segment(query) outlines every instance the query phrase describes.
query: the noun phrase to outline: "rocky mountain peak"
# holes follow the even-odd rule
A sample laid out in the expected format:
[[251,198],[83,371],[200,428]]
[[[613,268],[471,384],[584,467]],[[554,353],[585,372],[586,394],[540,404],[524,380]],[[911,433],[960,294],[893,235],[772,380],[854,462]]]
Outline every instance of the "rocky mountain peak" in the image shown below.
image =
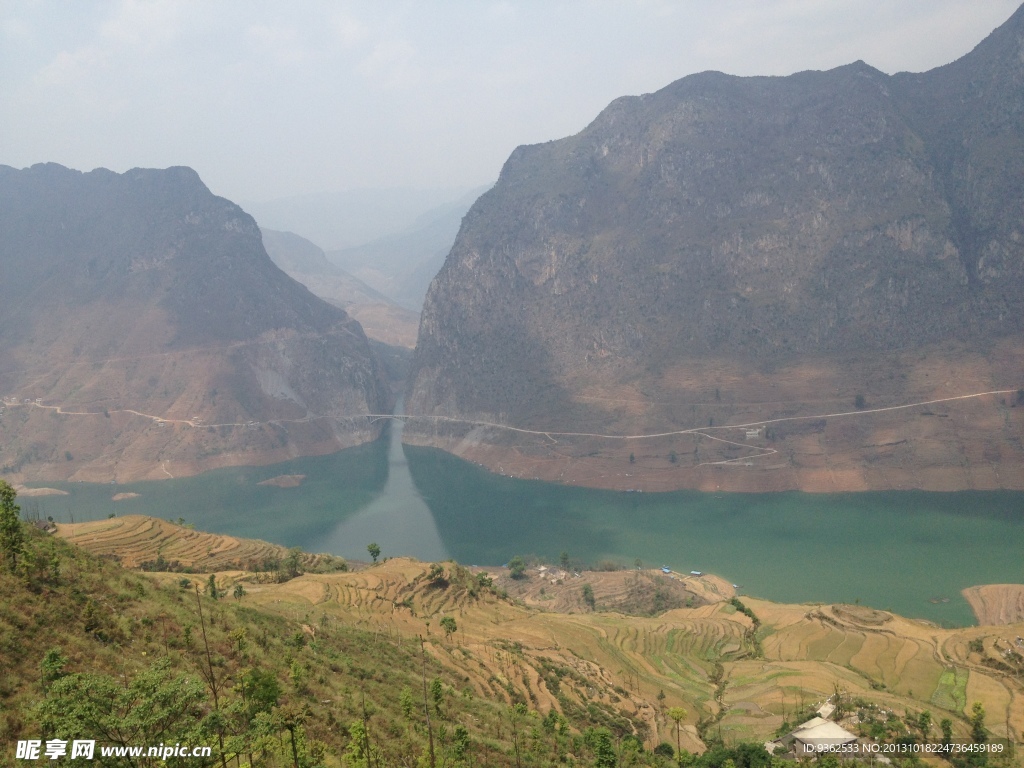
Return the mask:
[[[409,405],[412,412],[501,423],[540,430],[611,432],[655,429],[665,410],[651,402],[676,403],[675,421],[694,404],[670,382],[726,359],[751,372],[828,359],[844,370],[898,351],[967,344],[976,349],[1000,339],[1018,339],[1024,329],[1024,253],[1021,212],[1024,199],[1024,92],[1020,75],[1021,11],[963,59],[927,73],[889,76],[861,61],[825,72],[805,71],[786,77],[737,77],[711,71],[685,77],[652,94],[616,99],[576,136],[514,150],[497,183],[470,211],[425,304]],[[619,411],[607,404],[629,391]],[[709,377],[703,391],[721,391]]]

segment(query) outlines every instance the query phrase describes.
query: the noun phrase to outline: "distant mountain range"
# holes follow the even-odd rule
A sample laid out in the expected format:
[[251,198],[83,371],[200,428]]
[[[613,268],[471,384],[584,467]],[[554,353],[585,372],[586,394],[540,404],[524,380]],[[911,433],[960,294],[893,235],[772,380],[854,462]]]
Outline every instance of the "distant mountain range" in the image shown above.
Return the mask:
[[276,265],[319,297],[343,309],[360,323],[368,337],[386,344],[411,349],[415,346],[419,317],[418,313],[402,306],[328,260],[322,249],[299,235],[267,229],[261,229],[264,247]]
[[[517,433],[454,422],[409,424],[405,439],[442,446],[506,471],[621,487],[788,488],[808,489],[1024,487],[1024,425],[1012,391],[1024,385],[1024,15],[1023,8],[965,58],[926,73],[887,75],[861,62],[825,72],[744,78],[709,72],[686,77],[653,94],[617,99],[577,136],[514,150],[495,185],[467,213],[450,254],[426,298],[407,409],[414,414],[504,424],[534,431],[629,435],[680,432],[649,442]],[[876,417],[823,416],[992,391],[1001,393]],[[749,423],[751,435],[721,426]]]
[[401,231],[351,248],[329,251],[326,256],[331,261],[406,308],[418,312],[422,307],[429,285],[441,268],[454,242],[463,218],[470,207],[488,187],[482,187],[470,191],[458,199],[425,212]]
[[284,274],[268,257],[253,219],[232,202],[213,196],[191,168],[135,169],[120,175],[100,168],[87,174],[47,163],[20,170],[0,165],[0,392],[6,401],[0,416],[0,463],[3,473],[28,478],[122,479],[169,476],[227,464],[260,463],[303,454],[322,453],[375,438],[378,433],[359,415],[389,410],[392,399],[383,373],[359,324]]

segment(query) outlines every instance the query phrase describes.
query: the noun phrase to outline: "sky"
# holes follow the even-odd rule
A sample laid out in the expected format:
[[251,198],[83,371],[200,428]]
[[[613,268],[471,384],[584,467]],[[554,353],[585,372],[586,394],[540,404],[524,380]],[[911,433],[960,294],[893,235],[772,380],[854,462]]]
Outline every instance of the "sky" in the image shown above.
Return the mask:
[[963,56],[1014,12],[1020,0],[653,0],[409,1],[123,0],[0,0],[0,164],[22,167],[51,160],[76,169],[192,166],[215,193],[236,200],[256,201],[365,188],[470,188],[493,182],[513,148],[578,133],[614,98],[656,90],[688,74],[712,69],[738,75],[784,75],[808,69],[827,69],[861,59],[885,72],[926,70]]

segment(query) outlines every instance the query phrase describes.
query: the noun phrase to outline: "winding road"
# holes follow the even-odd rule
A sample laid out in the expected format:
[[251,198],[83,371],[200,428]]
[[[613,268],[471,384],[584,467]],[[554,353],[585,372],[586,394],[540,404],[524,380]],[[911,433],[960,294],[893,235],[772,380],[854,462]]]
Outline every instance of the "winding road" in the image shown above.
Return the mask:
[[413,420],[463,424],[545,437],[557,444],[557,438],[581,437],[611,440],[638,440],[687,435],[699,435],[712,440],[760,451],[756,454],[718,461],[701,463],[694,466],[725,465],[749,461],[778,453],[774,449],[726,439],[709,433],[740,429],[763,428],[768,425],[786,422],[862,416],[996,395],[1016,394],[1017,389],[1002,389],[933,399],[892,406],[770,419],[737,424],[703,427],[695,427],[670,431],[627,435],[526,429],[498,423],[442,416],[381,414],[373,413],[342,417],[310,414],[298,419],[274,419],[263,422],[206,423],[200,419],[176,419],[125,408],[111,411],[68,411],[57,405],[49,405],[38,402],[17,402],[13,399],[5,399],[4,404],[7,408],[30,407],[52,410],[59,414],[69,416],[102,416],[108,413],[126,413],[151,420],[156,423],[180,424],[196,428],[211,427],[255,427],[262,423],[273,424],[301,423],[325,419],[343,420],[367,418],[371,422],[380,419]]

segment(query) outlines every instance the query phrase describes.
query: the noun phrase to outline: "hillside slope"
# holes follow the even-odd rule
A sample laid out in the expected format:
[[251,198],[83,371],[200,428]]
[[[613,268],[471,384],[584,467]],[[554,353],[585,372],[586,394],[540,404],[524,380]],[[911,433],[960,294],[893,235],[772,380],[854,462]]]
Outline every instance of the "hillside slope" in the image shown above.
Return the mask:
[[[326,727],[324,703],[343,710],[343,724],[357,716],[365,692],[373,731],[391,751],[426,747],[419,711],[404,728],[398,700],[403,684],[419,695],[419,638],[424,639],[429,676],[442,678],[444,694],[436,714],[449,733],[456,722],[470,727],[477,756],[487,765],[514,764],[507,704],[524,703],[534,723],[565,717],[568,735],[593,726],[609,727],[617,736],[637,733],[648,750],[661,741],[676,742],[668,707],[683,705],[688,711],[681,736],[687,750],[701,751],[716,740],[760,742],[840,690],[851,716],[846,726],[891,741],[908,733],[901,715],[929,710],[935,723],[949,717],[958,736],[966,735],[973,702],[983,702],[991,735],[1019,739],[1024,727],[1018,637],[1022,624],[945,629],[859,605],[782,605],[743,596],[739,601],[708,591],[695,607],[673,609],[650,616],[628,616],[600,609],[613,576],[626,584],[649,577],[641,573],[567,575],[530,570],[517,588],[534,596],[582,591],[583,584],[594,583],[598,611],[576,603],[565,613],[524,605],[501,595],[509,576],[472,571],[451,562],[432,565],[399,557],[355,572],[302,575],[282,583],[268,583],[265,575],[234,571],[216,574],[216,583],[230,594],[240,584],[245,593],[236,600],[202,601],[214,624],[211,643],[223,660],[225,690],[250,666],[275,671],[290,706],[311,706],[318,715],[307,722],[321,740],[344,743],[344,734]],[[51,612],[91,598],[105,633],[120,632],[132,671],[147,663],[139,654],[171,658],[182,671],[202,662],[201,647],[187,646],[185,625],[197,625],[194,596],[181,590],[182,574],[151,574],[151,582],[48,542],[79,586],[76,591],[60,579],[39,584],[48,601],[19,600],[26,586],[0,573],[8,603],[0,619],[20,663],[1,696],[20,710],[38,692],[38,663],[47,649],[35,636]],[[60,643],[78,670],[113,668],[111,638],[84,631],[74,622]],[[544,754],[553,764],[572,741],[555,738],[555,730],[540,729]],[[295,659],[305,668],[304,686],[287,684],[288,666]],[[236,649],[231,646],[240,628],[247,629]],[[133,533],[126,531],[125,547],[134,548]],[[113,534],[101,546],[109,552]],[[34,614],[27,622],[18,611]]]
[[327,452],[375,438],[376,434],[359,415],[389,409],[391,395],[359,325],[339,309],[323,302],[275,267],[263,249],[256,223],[232,202],[213,196],[192,169],[77,172],[49,163],[26,169],[0,168],[0,391],[7,407],[0,417],[0,465],[5,473],[24,478],[128,479],[190,473],[214,466],[274,461],[297,455]]
[[[631,452],[696,458],[678,462],[668,487],[829,490],[914,487],[1020,487],[1022,420],[1012,411],[1014,391],[1024,384],[1024,167],[1024,13],[1023,8],[967,56],[931,73],[889,76],[860,62],[825,72],[743,78],[708,72],[684,78],[653,94],[617,99],[577,136],[514,150],[494,188],[474,204],[424,306],[407,412],[420,416],[496,423],[544,433],[639,435],[744,423],[757,427],[777,418],[810,417],[994,391],[1000,393],[964,414],[948,412],[948,424],[857,422],[856,435],[789,438],[777,431],[774,441],[730,455],[710,437],[699,449],[692,440],[631,447],[559,434],[559,443],[420,420],[405,431],[406,440],[434,444],[493,465],[515,466],[515,452],[557,460],[599,453],[608,460],[598,474],[613,472]],[[617,487],[639,487],[655,467],[642,463],[624,469],[640,482],[616,479]],[[747,439],[740,430],[718,436],[744,447]],[[710,471],[699,466],[742,459]]]

